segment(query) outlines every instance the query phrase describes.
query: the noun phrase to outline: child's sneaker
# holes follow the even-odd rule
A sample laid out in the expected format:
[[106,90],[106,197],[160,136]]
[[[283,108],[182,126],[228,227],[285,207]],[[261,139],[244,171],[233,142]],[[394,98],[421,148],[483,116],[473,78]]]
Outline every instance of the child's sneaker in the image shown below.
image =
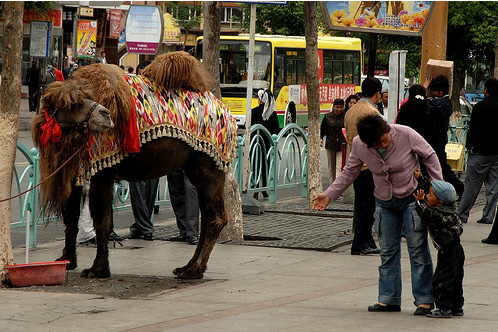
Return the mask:
[[464,314],[463,308],[457,308],[459,309],[455,309],[451,310],[452,316],[463,316]]
[[[433,312],[427,314],[426,316],[432,318],[451,318],[452,316],[452,311],[450,310],[444,310],[439,309],[432,311]],[[463,309],[462,312],[463,314]]]

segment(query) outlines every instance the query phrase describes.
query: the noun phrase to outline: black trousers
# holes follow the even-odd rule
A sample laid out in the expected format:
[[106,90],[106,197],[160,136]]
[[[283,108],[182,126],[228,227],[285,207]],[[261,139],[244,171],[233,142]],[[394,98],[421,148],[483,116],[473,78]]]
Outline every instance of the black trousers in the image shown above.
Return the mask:
[[464,305],[463,288],[464,266],[465,257],[463,248],[461,245],[459,240],[458,240],[444,246],[438,251],[437,264],[433,278],[432,285],[432,291],[437,308],[444,310],[455,310],[460,308]]
[[354,214],[355,227],[354,228],[354,235],[351,252],[356,252],[368,248],[376,248],[376,245],[372,235],[372,229],[374,222],[375,203],[374,192],[375,187],[372,174],[368,168],[360,172],[357,178],[354,182],[353,185],[355,193]]

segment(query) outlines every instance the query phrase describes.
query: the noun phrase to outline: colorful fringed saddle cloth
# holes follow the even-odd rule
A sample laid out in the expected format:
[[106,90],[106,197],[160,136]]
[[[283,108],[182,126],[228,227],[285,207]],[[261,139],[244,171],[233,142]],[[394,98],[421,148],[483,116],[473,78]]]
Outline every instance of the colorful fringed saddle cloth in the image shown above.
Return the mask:
[[[210,92],[196,93],[182,89],[163,89],[147,78],[139,75],[127,75],[125,80],[129,83],[136,112],[136,123],[137,135],[131,135],[140,140],[136,143],[137,147],[150,141],[162,137],[168,137],[180,139],[196,150],[204,152],[213,158],[220,170],[228,171],[228,166],[234,159],[237,140],[237,126],[227,107]],[[88,161],[82,162],[76,184],[81,185],[99,170],[119,163],[130,152],[139,152],[137,151],[125,151],[122,146],[121,138],[115,135],[95,135],[95,141],[88,150]]]

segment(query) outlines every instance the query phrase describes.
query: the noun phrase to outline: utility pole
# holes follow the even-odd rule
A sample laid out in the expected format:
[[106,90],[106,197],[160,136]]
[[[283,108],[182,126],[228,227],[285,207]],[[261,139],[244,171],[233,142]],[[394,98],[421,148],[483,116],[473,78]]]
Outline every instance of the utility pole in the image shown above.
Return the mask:
[[426,66],[429,59],[442,60],[446,60],[447,36],[448,14],[448,1],[435,1],[434,8],[423,34],[422,41],[422,52],[420,78],[420,84],[424,84],[426,77]]

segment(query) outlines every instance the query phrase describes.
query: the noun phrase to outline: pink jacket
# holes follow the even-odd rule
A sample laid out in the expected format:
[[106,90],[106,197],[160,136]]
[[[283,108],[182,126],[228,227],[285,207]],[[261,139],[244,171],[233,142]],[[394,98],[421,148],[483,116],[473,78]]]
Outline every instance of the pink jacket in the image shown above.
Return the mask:
[[334,201],[354,182],[365,162],[373,174],[375,186],[374,196],[386,202],[394,196],[398,198],[404,198],[412,194],[417,186],[417,181],[414,175],[414,170],[419,167],[419,157],[423,161],[431,178],[437,180],[443,180],[439,161],[433,149],[418,133],[409,127],[401,125],[390,125],[391,142],[386,151],[384,160],[379,154],[375,148],[368,148],[366,144],[362,142],[359,136],[353,138],[352,150],[348,158],[344,170],[328,188],[324,193]]

